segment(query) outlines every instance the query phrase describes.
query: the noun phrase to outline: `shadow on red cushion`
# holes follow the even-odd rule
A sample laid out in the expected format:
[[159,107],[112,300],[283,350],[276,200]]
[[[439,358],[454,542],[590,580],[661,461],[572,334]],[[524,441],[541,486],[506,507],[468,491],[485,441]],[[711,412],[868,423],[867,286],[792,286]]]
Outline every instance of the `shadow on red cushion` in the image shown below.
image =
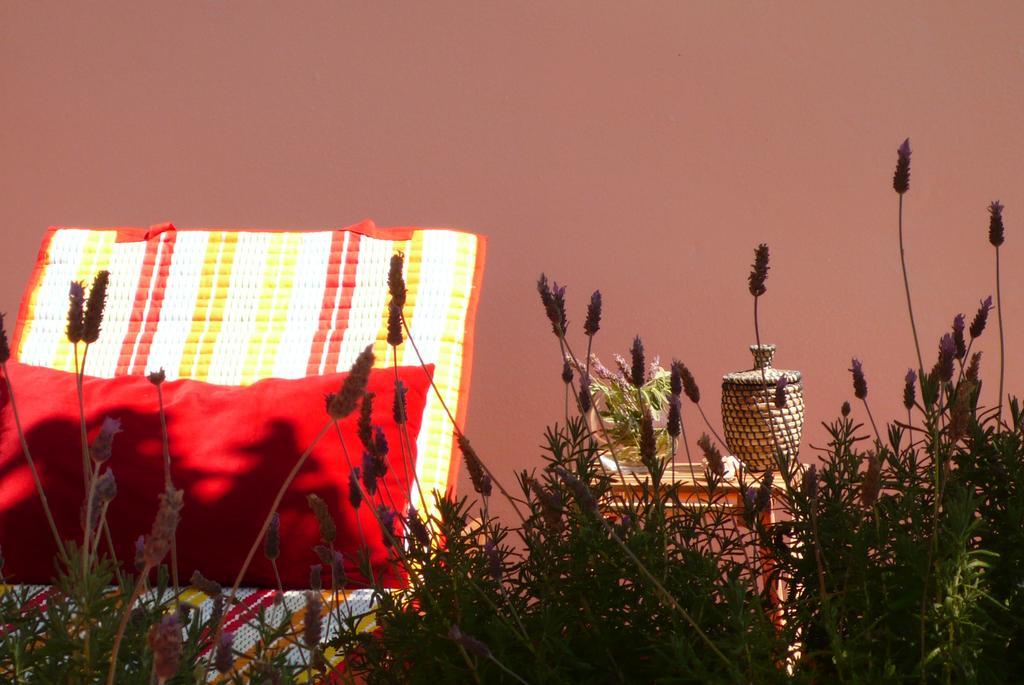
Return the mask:
[[[163,383],[174,484],[186,493],[177,539],[179,573],[184,580],[195,570],[223,584],[233,582],[284,478],[329,420],[324,409],[324,395],[338,391],[346,373],[295,379],[267,379],[248,386],[220,386],[187,379]],[[279,568],[285,589],[307,587],[310,566],[319,562],[312,548],[320,542],[317,525],[306,501],[308,494],[315,493],[326,501],[339,529],[334,547],[343,554],[350,586],[365,584],[356,561],[365,541],[375,574],[395,586],[402,580],[389,566],[380,527],[365,502],[356,514],[349,502],[349,466],[360,466],[363,450],[357,431],[358,411],[338,423],[341,434],[331,428],[318,443],[282,502]],[[84,392],[90,442],[107,416],[121,420],[122,432],[116,436],[108,465],[115,474],[118,492],[107,515],[116,555],[132,573],[135,539],[150,531],[163,485],[163,462],[157,391],[143,376],[108,379],[85,377]],[[10,362],[7,366],[23,428],[62,538],[81,541],[80,511],[84,496],[78,404],[73,374]],[[49,583],[54,579],[56,550],[18,438],[6,383],[0,383],[0,542],[6,562],[3,573],[8,582]],[[400,367],[398,374],[407,391],[408,431],[413,454],[405,454],[393,416],[394,370],[374,369],[366,389],[375,394],[371,421],[382,428],[389,445],[389,469],[375,507],[382,501],[405,513],[416,459],[415,448],[430,377],[420,367]],[[277,587],[271,564],[259,552],[242,583],[250,587]]]

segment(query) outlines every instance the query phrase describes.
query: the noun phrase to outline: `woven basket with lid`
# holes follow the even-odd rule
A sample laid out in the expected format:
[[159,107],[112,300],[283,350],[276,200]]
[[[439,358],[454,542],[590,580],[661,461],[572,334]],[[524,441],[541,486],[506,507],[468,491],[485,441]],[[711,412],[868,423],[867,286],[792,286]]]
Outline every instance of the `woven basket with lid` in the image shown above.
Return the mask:
[[[793,460],[798,456],[804,418],[804,407],[802,377],[799,371],[774,369],[772,363],[776,347],[772,344],[750,345],[755,364],[753,369],[728,374],[723,377],[722,392],[722,417],[726,443],[730,451],[752,471],[762,471],[775,467],[776,439],[778,449]],[[785,406],[781,409],[775,406],[775,388],[781,376],[786,377]]]

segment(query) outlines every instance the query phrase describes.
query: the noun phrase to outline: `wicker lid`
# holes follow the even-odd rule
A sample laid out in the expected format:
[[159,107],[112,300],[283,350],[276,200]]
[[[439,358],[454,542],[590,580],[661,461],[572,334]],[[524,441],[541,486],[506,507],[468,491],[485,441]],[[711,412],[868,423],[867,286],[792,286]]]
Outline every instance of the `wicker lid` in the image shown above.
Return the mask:
[[753,369],[723,375],[723,385],[751,385],[760,386],[766,384],[773,386],[777,383],[780,377],[784,376],[789,384],[795,384],[801,382],[801,372],[794,370],[784,370],[776,369],[771,366],[776,347],[774,344],[764,344],[760,345],[751,345],[750,350],[754,358],[755,364]]

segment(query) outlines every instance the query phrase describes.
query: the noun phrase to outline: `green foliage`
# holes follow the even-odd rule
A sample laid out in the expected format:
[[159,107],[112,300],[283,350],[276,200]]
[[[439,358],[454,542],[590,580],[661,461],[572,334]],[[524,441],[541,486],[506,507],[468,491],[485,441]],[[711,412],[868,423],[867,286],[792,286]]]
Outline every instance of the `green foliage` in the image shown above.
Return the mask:
[[[662,419],[667,408],[670,394],[670,374],[655,361],[650,367],[642,387],[638,389],[628,381],[625,361],[616,355],[618,372],[610,371],[595,355],[591,355],[589,369],[583,361],[574,364],[580,373],[590,372],[590,388],[594,411],[600,419],[594,422],[595,436],[600,442],[611,442],[615,449],[615,455],[622,463],[641,464],[639,437],[645,409],[649,409],[656,421]],[[665,427],[659,427],[654,430],[659,453],[665,453],[671,443]]]
[[[704,508],[681,508],[669,488],[644,488],[634,501],[612,492],[610,477],[595,460],[597,445],[583,420],[548,430],[544,468],[520,475],[518,499],[529,507],[520,523],[509,527],[464,500],[438,500],[437,544],[425,547],[408,538],[395,561],[417,570],[407,591],[385,595],[376,618],[382,630],[371,635],[347,631],[337,645],[355,653],[352,668],[372,682],[816,682],[1010,682],[1020,671],[1024,576],[1024,436],[1019,425],[1001,427],[972,412],[967,437],[951,436],[949,412],[963,386],[942,384],[940,404],[922,410],[924,422],[910,431],[893,424],[887,445],[870,440],[852,418],[841,418],[827,427],[831,438],[811,489],[806,471],[786,462],[776,500],[779,522],[766,523],[756,516],[733,516],[723,507],[725,483],[711,477]],[[865,490],[866,463],[881,458],[881,490],[875,500]],[[770,603],[765,577],[785,587],[777,623]],[[474,652],[452,637],[454,627],[487,647]],[[643,566],[668,593],[669,602],[641,570]]]
[[[356,655],[352,667],[373,682],[653,682],[670,676],[697,682],[750,678],[759,683],[785,680],[775,664],[786,656],[788,646],[772,628],[764,598],[739,555],[755,535],[730,516],[664,515],[677,504],[667,490],[646,492],[637,504],[612,493],[610,478],[597,460],[597,446],[583,420],[571,419],[568,425],[551,428],[546,435],[546,466],[538,472],[520,474],[519,485],[527,510],[521,525],[510,529],[481,510],[477,520],[467,500],[438,500],[437,545],[424,547],[409,540],[399,560],[418,570],[407,592],[386,596],[376,615],[382,630],[371,635],[349,631],[338,644]],[[639,562],[672,592],[675,608],[638,571]],[[486,645],[487,652],[468,649],[451,636],[453,627]],[[703,638],[684,616],[695,617]],[[721,657],[708,648],[704,638],[712,640]]]
[[[989,410],[979,405],[977,366],[965,367],[968,349],[954,358],[953,338],[945,337],[935,369],[926,374],[919,362],[920,401],[914,402],[914,371],[908,375],[908,416],[876,430],[862,374],[857,392],[871,426],[870,434],[845,405],[840,418],[825,426],[830,440],[812,469],[777,454],[776,473],[758,478],[742,471],[735,482],[707,470],[698,502],[680,497],[678,484],[665,482],[665,461],[649,462],[650,479],[629,490],[618,487],[598,459],[606,432],[574,415],[545,432],[543,467],[519,474],[516,494],[494,482],[518,516],[510,521],[491,516],[489,496],[479,501],[435,495],[433,512],[392,512],[382,492],[361,497],[380,522],[393,562],[409,580],[399,591],[374,584],[377,608],[369,615],[334,615],[342,630],[328,646],[350,654],[344,678],[360,677],[371,683],[825,683],[999,683],[1019,681],[1024,669],[1024,412],[1016,398]],[[0,677],[13,682],[89,683],[103,680],[110,665],[116,683],[157,683],[151,633],[169,615],[180,616],[181,657],[167,683],[204,683],[209,663],[202,653],[217,642],[218,621],[173,606],[166,567],[157,569],[154,591],[132,600],[152,579],[148,565],[142,579],[122,578],[102,553],[67,542],[53,594],[42,608],[28,604],[24,589],[13,586],[0,595]],[[637,452],[646,412],[658,417],[669,403],[670,376],[655,364],[639,392],[618,376],[593,359],[575,367],[593,379],[593,398],[614,442]],[[325,647],[309,637],[294,663],[281,653],[258,648],[254,668],[242,675],[229,669],[227,681],[290,683],[312,675]],[[564,287],[553,294],[543,276],[538,289],[564,350]],[[262,646],[284,637],[299,644],[289,621],[275,624],[257,616]],[[750,282],[755,301],[766,293],[767,246],[761,245]],[[490,492],[492,473],[477,463],[480,493]],[[909,141],[899,153],[909,175]],[[369,558],[362,554],[363,576],[371,576]],[[906,177],[896,191],[907,192]]]

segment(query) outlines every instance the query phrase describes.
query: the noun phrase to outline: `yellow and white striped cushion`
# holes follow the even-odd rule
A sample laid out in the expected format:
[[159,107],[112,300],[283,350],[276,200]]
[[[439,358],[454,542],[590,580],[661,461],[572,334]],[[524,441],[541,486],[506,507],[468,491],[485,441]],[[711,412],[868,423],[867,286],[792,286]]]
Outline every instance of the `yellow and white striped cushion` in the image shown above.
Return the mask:
[[[65,333],[69,283],[74,280],[89,283],[99,270],[109,270],[111,277],[102,334],[89,351],[86,373],[103,378],[165,369],[168,379],[187,378],[228,385],[246,385],[266,377],[291,378],[348,370],[359,351],[372,342],[379,367],[391,366],[394,354],[386,342],[389,261],[395,252],[404,252],[408,294],[404,312],[423,362],[435,364],[434,381],[443,400],[460,424],[465,418],[474,320],[484,261],[484,240],[480,236],[452,230],[407,228],[378,229],[369,221],[347,229],[314,231],[177,230],[169,224],[145,229],[50,228],[46,236],[20,312],[16,336],[16,356],[20,362],[72,372],[75,363]],[[451,423],[438,397],[429,395],[418,441],[417,477],[425,492],[446,492],[456,471]],[[415,365],[419,360],[408,341],[398,348],[398,365]]]

